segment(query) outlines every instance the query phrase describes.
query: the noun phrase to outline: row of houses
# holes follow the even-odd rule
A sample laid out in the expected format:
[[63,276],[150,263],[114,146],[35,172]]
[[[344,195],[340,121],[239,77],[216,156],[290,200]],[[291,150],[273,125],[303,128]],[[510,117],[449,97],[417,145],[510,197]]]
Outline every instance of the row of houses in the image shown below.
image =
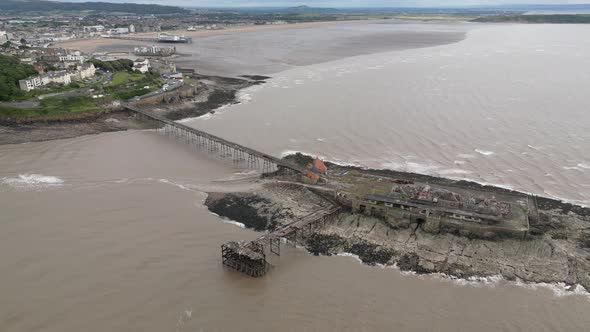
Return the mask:
[[67,85],[71,84],[72,81],[79,81],[91,77],[95,75],[96,69],[93,64],[85,64],[78,66],[77,70],[71,71],[67,70],[55,71],[21,80],[19,82],[20,89],[27,92],[52,83],[56,84]]

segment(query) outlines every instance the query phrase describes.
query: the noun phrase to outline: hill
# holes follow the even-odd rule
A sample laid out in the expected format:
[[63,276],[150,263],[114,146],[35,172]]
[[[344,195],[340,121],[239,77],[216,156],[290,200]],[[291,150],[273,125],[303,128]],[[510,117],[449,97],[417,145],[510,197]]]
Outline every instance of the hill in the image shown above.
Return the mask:
[[19,13],[40,13],[56,11],[71,12],[91,11],[96,12],[115,12],[141,14],[169,14],[188,13],[189,11],[182,8],[171,6],[166,6],[147,4],[121,3],[94,2],[72,3],[37,0],[4,0],[0,2],[0,12]]

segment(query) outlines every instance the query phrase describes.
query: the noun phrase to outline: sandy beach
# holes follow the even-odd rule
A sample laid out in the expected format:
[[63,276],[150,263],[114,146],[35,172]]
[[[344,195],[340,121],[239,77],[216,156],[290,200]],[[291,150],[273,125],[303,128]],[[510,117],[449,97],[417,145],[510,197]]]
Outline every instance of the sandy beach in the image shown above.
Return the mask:
[[[214,36],[232,33],[248,33],[260,31],[307,28],[328,25],[348,23],[353,21],[328,21],[326,22],[289,23],[288,24],[266,25],[252,25],[238,26],[215,30],[204,30],[190,31],[182,30],[164,31],[167,33],[181,35],[188,37],[196,38]],[[79,39],[57,43],[53,46],[80,50],[84,52],[91,52],[95,51],[101,46],[116,44],[125,44],[130,41],[105,38],[100,37],[91,39]],[[159,32],[151,32],[149,33],[140,33],[130,34],[129,37],[151,37],[156,38]]]

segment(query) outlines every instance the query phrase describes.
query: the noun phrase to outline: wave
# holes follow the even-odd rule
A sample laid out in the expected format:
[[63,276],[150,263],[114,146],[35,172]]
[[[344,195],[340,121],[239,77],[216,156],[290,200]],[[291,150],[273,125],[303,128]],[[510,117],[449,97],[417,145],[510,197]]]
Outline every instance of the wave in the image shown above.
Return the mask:
[[39,189],[61,186],[63,185],[65,181],[59,177],[42,175],[40,174],[20,174],[16,177],[6,177],[0,178],[0,183],[7,185],[16,189],[24,190]]
[[[568,285],[564,283],[541,283],[527,282],[517,278],[515,281],[506,280],[502,275],[480,276],[473,276],[466,278],[461,278],[443,273],[439,273],[419,274],[414,271],[404,271],[400,270],[397,264],[390,265],[376,264],[374,267],[397,270],[403,276],[418,277],[422,278],[427,277],[433,278],[440,281],[450,282],[459,286],[467,286],[478,287],[483,286],[490,287],[494,287],[502,283],[509,285],[513,285],[533,290],[541,289],[549,289],[557,297],[562,297],[575,295],[587,297],[590,300],[590,293],[582,286],[578,284],[574,285]],[[362,265],[363,263],[359,256],[351,253],[344,252],[336,254],[336,256],[353,258]]]
[[219,214],[209,211],[209,213],[217,217],[224,223],[230,224],[245,229],[245,224],[235,221],[219,215]]
[[474,151],[478,153],[483,155],[488,156],[495,154],[495,152],[491,151],[484,150],[478,149],[474,149]]
[[190,191],[194,192],[196,190],[192,190],[194,189],[188,187],[185,185],[178,183],[176,183],[166,179],[158,179],[158,182],[175,186],[176,187],[186,191]]
[[[529,195],[540,195],[540,193],[535,193],[518,188],[516,188],[512,185],[506,184],[501,184],[483,181],[467,176],[474,173],[465,173],[466,176],[460,179],[472,182],[485,186],[490,186],[520,192]],[[351,162],[345,161],[335,158],[328,158],[327,156],[317,155],[320,158],[324,160],[341,166],[358,167],[362,169],[368,169],[370,168],[361,161],[355,161]],[[436,175],[425,173],[419,173],[419,167],[415,167],[412,171],[402,163],[388,162],[390,163],[384,163],[379,166],[383,169],[387,169],[404,172],[414,172],[422,174],[435,176]],[[567,203],[578,205],[584,207],[590,207],[590,201],[577,200],[564,198],[557,195],[550,194],[546,191],[542,192],[546,197]],[[285,150],[280,153],[281,158],[290,155],[298,153],[306,155],[316,155],[307,152],[295,150]],[[445,177],[445,174],[441,174],[446,170],[442,170],[439,176]],[[575,169],[579,170],[581,169],[575,165]],[[452,179],[452,174],[447,176]],[[418,165],[422,164],[414,163]]]

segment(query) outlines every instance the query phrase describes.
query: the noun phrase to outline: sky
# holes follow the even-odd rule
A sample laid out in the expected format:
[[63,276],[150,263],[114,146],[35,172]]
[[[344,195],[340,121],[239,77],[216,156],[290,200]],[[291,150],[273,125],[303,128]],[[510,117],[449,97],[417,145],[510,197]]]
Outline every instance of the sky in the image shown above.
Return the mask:
[[[590,0],[309,0],[305,1],[297,0],[100,0],[107,2],[117,2],[119,3],[128,2],[167,5],[174,5],[196,7],[285,7],[304,5],[315,7],[420,7],[450,7],[473,6],[489,6],[519,4],[557,4],[561,5],[574,4],[590,4]],[[59,0],[74,2],[99,1],[97,0]]]

